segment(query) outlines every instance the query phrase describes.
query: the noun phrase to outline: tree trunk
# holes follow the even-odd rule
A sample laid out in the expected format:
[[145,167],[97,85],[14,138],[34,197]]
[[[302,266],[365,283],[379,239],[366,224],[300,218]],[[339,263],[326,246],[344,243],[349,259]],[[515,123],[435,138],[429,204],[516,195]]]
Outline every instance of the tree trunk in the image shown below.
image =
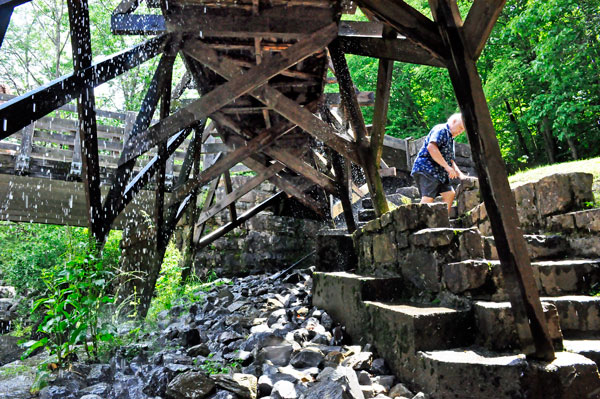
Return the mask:
[[527,147],[522,133],[517,120],[514,115],[512,108],[509,102],[506,98],[505,103],[510,120],[514,127],[519,142],[523,153],[525,155],[529,158],[531,158],[531,155]]
[[551,123],[548,117],[544,117],[541,124],[540,128],[544,141],[545,149],[550,163],[556,163],[556,152],[555,148],[556,148],[553,136],[552,131]]
[[566,138],[571,154],[572,159],[575,160],[579,159],[578,153],[575,141],[572,136],[567,136]]

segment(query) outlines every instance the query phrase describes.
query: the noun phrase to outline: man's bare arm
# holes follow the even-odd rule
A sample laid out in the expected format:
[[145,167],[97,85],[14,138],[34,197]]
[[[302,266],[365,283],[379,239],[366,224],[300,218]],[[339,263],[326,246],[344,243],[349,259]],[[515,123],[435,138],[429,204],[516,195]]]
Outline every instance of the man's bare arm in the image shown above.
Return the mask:
[[427,149],[433,160],[445,169],[451,179],[455,179],[459,176],[458,172],[446,162],[439,149],[436,142],[430,142],[427,147]]

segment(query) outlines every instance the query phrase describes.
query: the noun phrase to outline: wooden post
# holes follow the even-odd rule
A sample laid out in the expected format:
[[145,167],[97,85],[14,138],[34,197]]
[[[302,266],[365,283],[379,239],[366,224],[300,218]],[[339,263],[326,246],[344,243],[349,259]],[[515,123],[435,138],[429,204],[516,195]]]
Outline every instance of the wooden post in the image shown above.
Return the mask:
[[[228,170],[224,173],[224,177],[226,192],[226,194],[231,194],[233,191],[232,182],[229,170]],[[235,221],[237,218],[237,214],[235,206],[235,200],[228,205],[231,221]],[[257,185],[261,183],[266,179],[264,179],[259,183]]]
[[19,153],[16,160],[15,165],[15,172],[20,175],[27,174],[29,167],[31,155],[33,138],[34,133],[35,123],[33,123],[21,130],[21,141]]
[[[353,214],[352,205],[349,188],[344,171],[345,167],[344,167],[342,158],[337,152],[330,151],[330,156],[336,179],[336,185],[339,193],[338,196],[342,204],[344,217],[346,222],[347,230],[351,234],[356,230],[356,225]],[[347,159],[346,162],[350,162]]]
[[329,46],[331,56],[339,84],[343,102],[349,114],[349,119],[355,133],[361,164],[365,173],[375,212],[378,217],[389,211],[379,171],[367,140],[367,131],[362,113],[356,97],[352,81],[345,58],[344,54],[339,47],[339,43],[335,40]]
[[526,244],[521,230],[516,208],[516,203],[508,182],[506,168],[502,157],[481,83],[471,51],[462,33],[462,23],[455,0],[429,0],[433,16],[437,23],[444,43],[450,53],[451,58],[447,64],[450,76],[464,119],[473,157],[479,177],[480,189],[491,224],[511,305],[522,350],[528,356],[549,361],[555,358],[554,352],[539,297],[538,289],[534,279]]
[[81,90],[78,98],[79,130],[80,139],[82,144],[82,170],[88,213],[88,223],[90,232],[99,242],[103,242],[105,237],[104,226],[102,214],[97,133],[94,88],[91,79],[87,80],[81,73],[92,64],[92,59],[88,5],[87,0],[68,0],[68,6],[73,56],[74,72],[80,79]]

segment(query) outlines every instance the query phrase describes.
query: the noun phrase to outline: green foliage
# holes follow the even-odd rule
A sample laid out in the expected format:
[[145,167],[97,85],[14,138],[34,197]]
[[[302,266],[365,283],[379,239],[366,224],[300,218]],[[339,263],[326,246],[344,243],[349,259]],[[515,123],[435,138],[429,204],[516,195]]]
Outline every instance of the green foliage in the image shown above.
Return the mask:
[[69,260],[63,263],[58,263],[43,273],[42,280],[46,287],[46,294],[35,301],[32,307],[32,312],[41,311],[43,315],[43,319],[37,330],[46,335],[29,348],[26,355],[43,346],[56,356],[58,365],[62,367],[75,359],[78,346],[82,345],[90,360],[97,360],[99,343],[111,341],[113,337],[111,324],[101,321],[101,313],[106,304],[113,303],[113,298],[108,293],[113,273],[105,268],[101,258],[91,243],[86,252],[76,254]]
[[214,354],[210,354],[208,359],[205,360],[198,366],[201,370],[210,375],[217,374],[228,374],[241,371],[242,366],[242,359],[234,359],[227,363],[223,363],[209,359]]

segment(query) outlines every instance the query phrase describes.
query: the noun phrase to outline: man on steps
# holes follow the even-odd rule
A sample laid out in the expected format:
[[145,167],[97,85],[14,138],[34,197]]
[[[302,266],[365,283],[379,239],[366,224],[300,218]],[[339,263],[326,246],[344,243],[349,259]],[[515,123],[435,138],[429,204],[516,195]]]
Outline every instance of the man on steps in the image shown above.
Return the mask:
[[465,131],[463,119],[459,112],[450,116],[447,123],[436,125],[429,133],[415,160],[411,174],[414,178],[419,189],[421,197],[421,203],[432,203],[435,197],[439,194],[447,205],[449,213],[455,196],[454,188],[450,185],[449,179],[464,179],[468,177],[462,173],[455,162],[454,138]]

